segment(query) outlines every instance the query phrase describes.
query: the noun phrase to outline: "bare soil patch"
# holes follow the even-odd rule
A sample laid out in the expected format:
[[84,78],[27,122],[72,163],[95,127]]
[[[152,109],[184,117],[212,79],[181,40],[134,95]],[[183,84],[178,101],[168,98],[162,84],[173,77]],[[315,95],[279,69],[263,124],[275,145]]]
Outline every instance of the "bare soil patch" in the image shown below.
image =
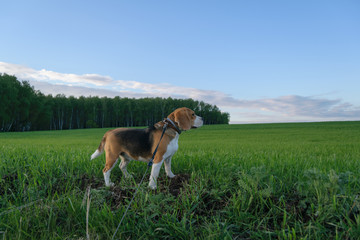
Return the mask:
[[[189,182],[190,176],[189,174],[178,174],[172,179],[165,177],[158,177],[158,189],[153,192],[158,193],[169,193],[175,197],[178,197],[181,192],[181,189]],[[117,209],[125,204],[129,200],[130,200],[133,195],[135,191],[137,186],[131,187],[124,186],[120,186],[117,181],[114,186],[108,189],[108,193],[110,193],[106,195],[106,202],[110,203],[112,211],[113,210]],[[89,176],[84,174],[78,178],[79,185],[78,185],[81,190],[85,191],[89,185],[93,189],[100,189],[104,187],[103,181],[93,176]]]
[[184,188],[189,181],[190,179],[190,175],[188,174],[179,174],[172,178],[159,178],[158,181],[158,187],[161,192],[168,192],[175,197],[179,197],[177,196],[181,193],[181,189]]

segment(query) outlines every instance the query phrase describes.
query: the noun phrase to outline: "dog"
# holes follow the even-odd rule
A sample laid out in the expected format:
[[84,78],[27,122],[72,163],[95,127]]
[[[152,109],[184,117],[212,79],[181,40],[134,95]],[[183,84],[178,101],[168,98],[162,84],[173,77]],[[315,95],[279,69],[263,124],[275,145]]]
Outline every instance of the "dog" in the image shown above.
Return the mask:
[[[171,170],[171,161],[172,157],[178,149],[178,140],[181,132],[200,127],[204,124],[202,117],[196,115],[194,111],[188,108],[184,107],[177,109],[173,112],[165,119],[145,129],[119,128],[107,131],[103,137],[98,149],[91,155],[91,161],[99,156],[105,151],[106,155],[106,163],[103,170],[105,185],[109,187],[115,185],[110,180],[110,174],[117,162],[119,157],[121,159],[120,168],[126,178],[132,177],[127,170],[127,166],[131,160],[149,162],[158,144],[158,149],[154,158],[149,183],[149,187],[154,190],[157,188],[157,180],[162,163],[164,162],[166,174],[170,179],[175,177]],[[160,140],[165,123],[167,127],[162,139]]]

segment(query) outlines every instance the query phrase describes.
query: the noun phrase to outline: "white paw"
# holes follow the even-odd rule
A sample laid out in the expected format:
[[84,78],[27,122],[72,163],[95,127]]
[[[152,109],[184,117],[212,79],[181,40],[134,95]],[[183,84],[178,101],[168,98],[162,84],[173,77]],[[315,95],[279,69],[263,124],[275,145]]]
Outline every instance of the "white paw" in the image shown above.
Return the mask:
[[108,183],[110,184],[106,184],[106,187],[113,187],[115,184],[112,182]]
[[126,175],[125,173],[125,178],[128,179],[133,178],[132,174],[127,173]]
[[167,175],[169,178],[175,178],[173,177],[177,176],[172,173],[171,173]]
[[149,183],[149,188],[153,190],[155,190],[157,188],[156,184],[152,179]]

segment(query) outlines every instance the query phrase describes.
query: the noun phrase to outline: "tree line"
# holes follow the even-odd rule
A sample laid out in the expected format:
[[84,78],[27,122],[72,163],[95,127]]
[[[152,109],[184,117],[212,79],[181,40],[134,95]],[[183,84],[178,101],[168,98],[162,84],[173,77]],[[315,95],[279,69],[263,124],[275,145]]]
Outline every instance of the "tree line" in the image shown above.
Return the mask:
[[20,81],[14,76],[0,73],[0,131],[21,131],[52,130],[115,127],[149,126],[161,120],[178,107],[187,107],[192,109],[204,119],[204,124],[228,124],[230,116],[228,113],[223,113],[216,105],[212,105],[191,99],[155,98],[143,98],[139,99],[131,98],[123,98],[118,96],[113,98],[92,96],[88,97],[81,96],[77,98],[72,96],[68,97],[61,94],[55,96],[49,95],[45,95],[30,85],[28,81]]

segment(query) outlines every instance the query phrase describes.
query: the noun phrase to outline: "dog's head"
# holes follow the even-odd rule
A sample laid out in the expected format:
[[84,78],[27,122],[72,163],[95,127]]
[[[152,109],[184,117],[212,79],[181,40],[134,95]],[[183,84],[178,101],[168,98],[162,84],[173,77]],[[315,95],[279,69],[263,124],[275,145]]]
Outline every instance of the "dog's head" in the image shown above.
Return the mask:
[[202,117],[196,115],[194,111],[188,108],[184,107],[177,109],[168,116],[173,121],[178,124],[179,128],[184,131],[188,130],[192,128],[197,128],[202,126],[203,122]]

